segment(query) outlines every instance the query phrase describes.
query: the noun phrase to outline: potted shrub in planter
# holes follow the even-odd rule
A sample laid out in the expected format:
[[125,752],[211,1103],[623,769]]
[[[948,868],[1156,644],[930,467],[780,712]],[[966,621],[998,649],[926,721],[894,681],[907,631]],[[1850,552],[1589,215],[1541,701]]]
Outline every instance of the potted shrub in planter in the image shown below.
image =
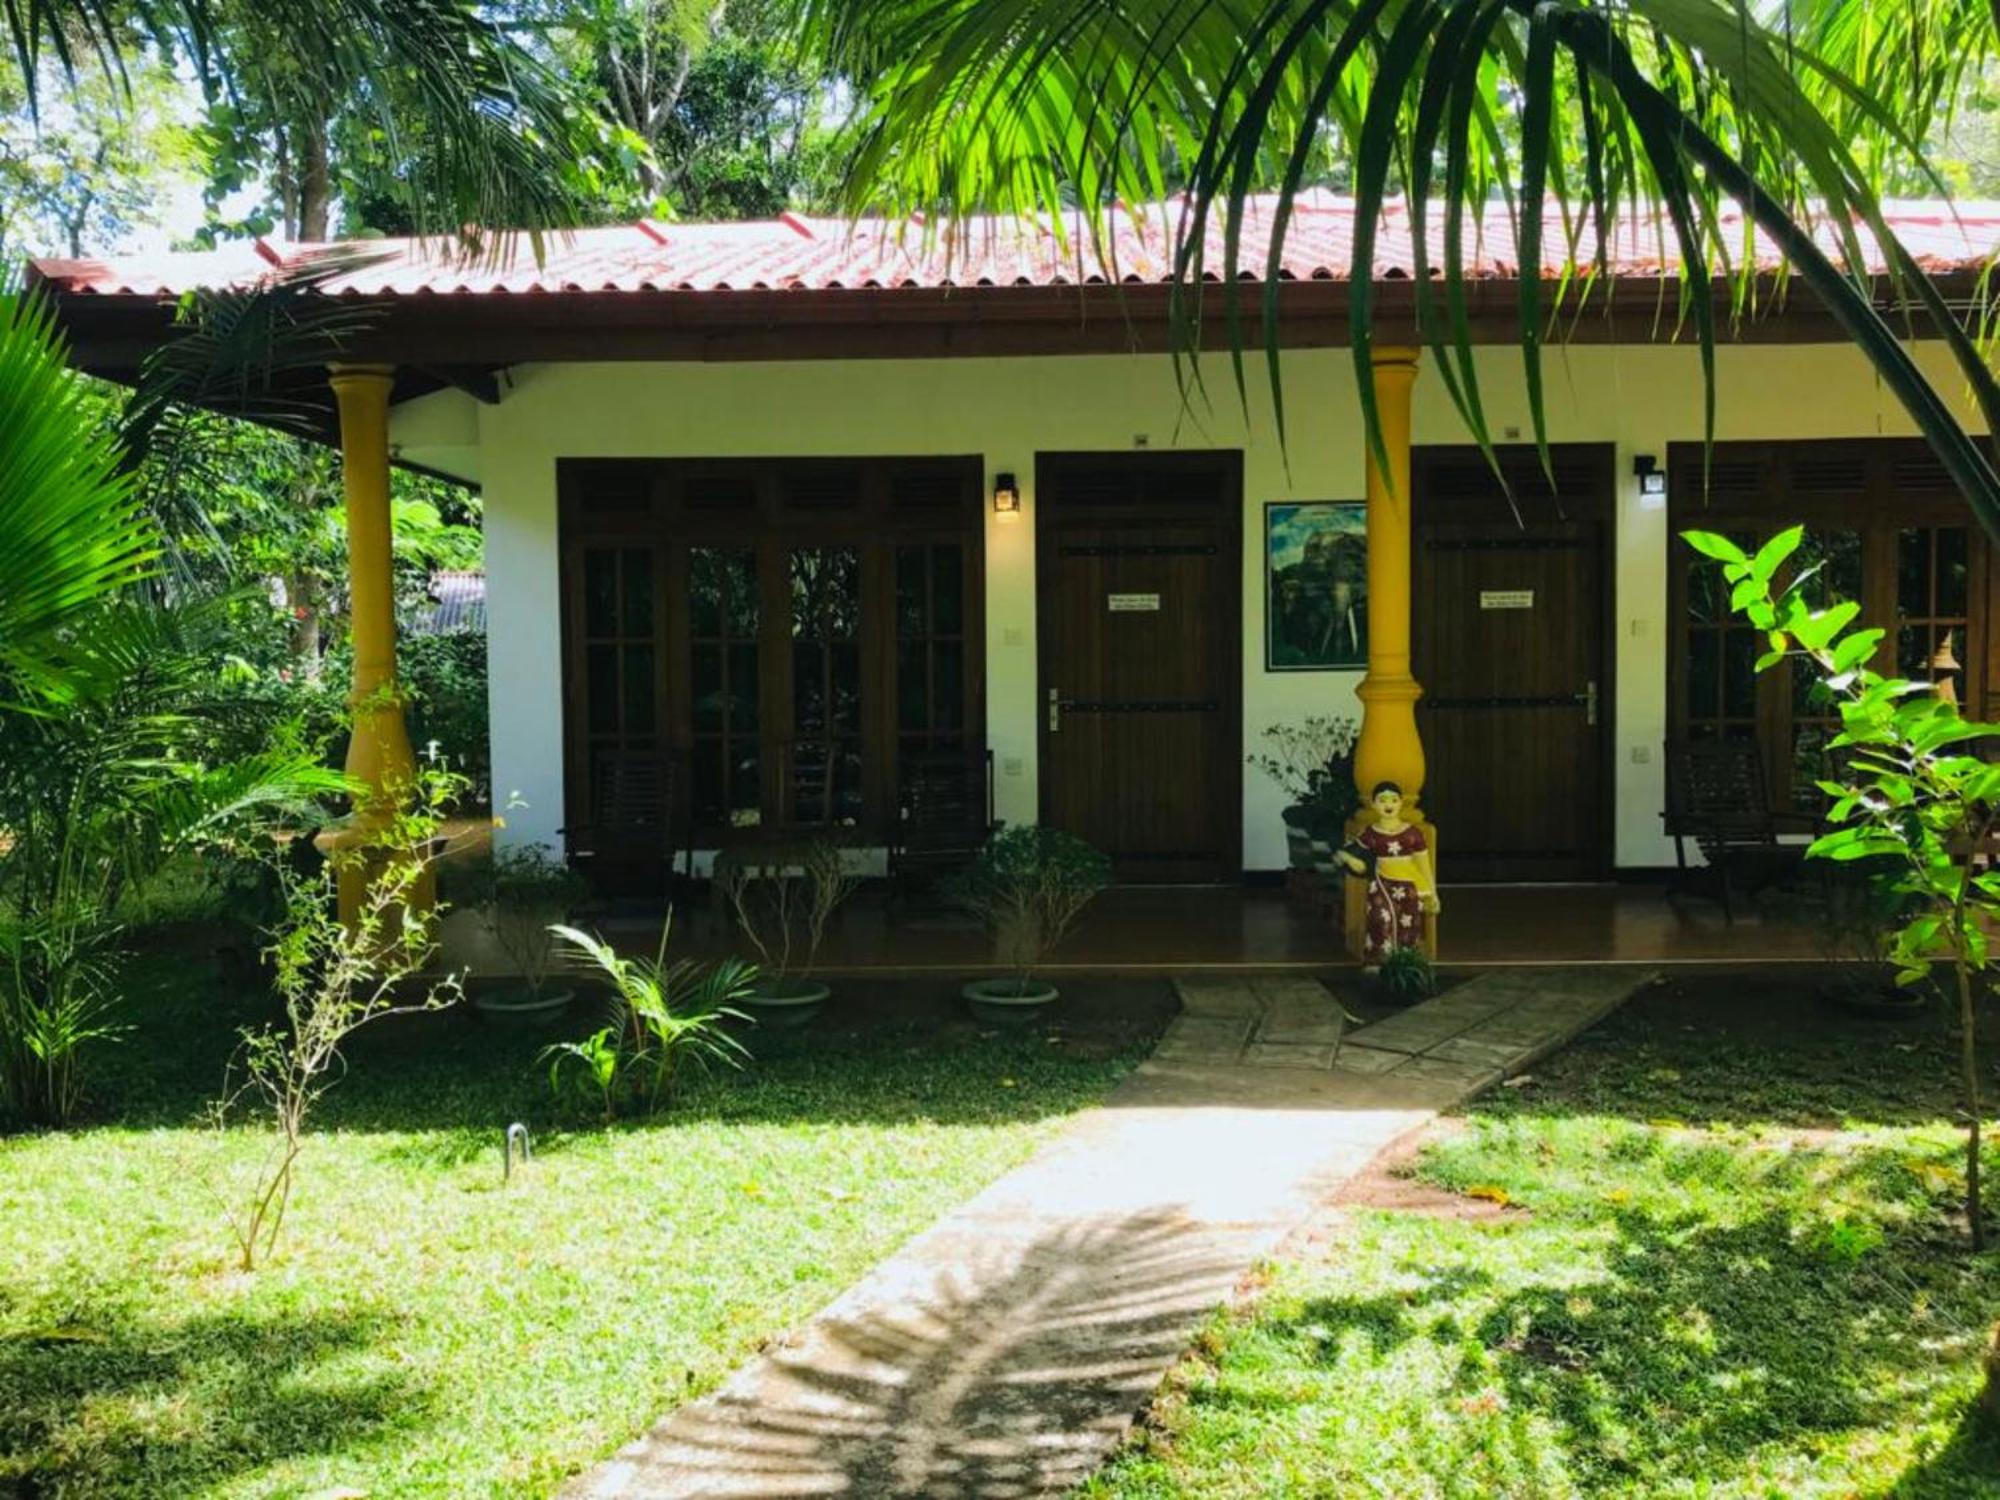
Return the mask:
[[518,977],[516,984],[480,990],[472,999],[476,1011],[485,1018],[507,1024],[540,1025],[558,1018],[575,996],[572,986],[549,987],[556,960],[555,926],[567,922],[588,891],[584,879],[561,859],[538,845],[496,851],[477,896],[485,925]]
[[1086,905],[1110,882],[1110,862],[1103,854],[1075,836],[1035,825],[1003,829],[990,840],[972,865],[949,883],[952,899],[983,922],[995,939],[997,957],[1011,972],[1004,977],[971,981],[962,992],[980,1019],[998,1022],[1023,1022],[1060,997],[1056,987],[1034,979],[1034,969],[1074,923]]
[[802,843],[764,846],[748,851],[726,850],[717,857],[713,875],[716,891],[761,961],[757,978],[736,1002],[765,1025],[796,1026],[808,1023],[824,1006],[832,992],[811,975],[829,920],[859,882],[846,868],[840,847],[830,840],[818,839]]
[[[1313,877],[1338,892],[1340,871],[1333,854],[1345,837],[1347,823],[1361,805],[1353,774],[1353,756],[1358,730],[1353,719],[1315,715],[1295,724],[1272,725],[1261,733],[1268,750],[1248,757],[1249,763],[1260,770],[1286,794],[1288,801],[1281,814],[1286,830],[1289,864],[1309,886]],[[1337,918],[1342,907],[1333,901],[1328,911]]]

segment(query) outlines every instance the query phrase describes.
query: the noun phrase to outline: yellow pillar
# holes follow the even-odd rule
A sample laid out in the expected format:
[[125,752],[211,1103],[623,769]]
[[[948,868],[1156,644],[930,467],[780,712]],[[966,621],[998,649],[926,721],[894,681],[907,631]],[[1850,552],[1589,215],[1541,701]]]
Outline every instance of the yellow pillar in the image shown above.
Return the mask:
[[[1436,865],[1437,835],[1419,806],[1427,766],[1415,719],[1415,706],[1423,691],[1411,671],[1412,563],[1411,476],[1412,390],[1418,367],[1418,350],[1404,346],[1375,347],[1372,356],[1373,390],[1387,469],[1378,464],[1373,444],[1365,444],[1367,521],[1368,667],[1357,692],[1364,706],[1354,760],[1354,775],[1364,805],[1351,831],[1365,827],[1374,815],[1366,800],[1372,788],[1383,781],[1396,782],[1404,794],[1403,816],[1423,829]],[[1364,893],[1358,881],[1348,883],[1346,946],[1357,955],[1361,950]],[[1426,921],[1426,947],[1435,953],[1435,919]]]
[[[387,366],[337,365],[331,368],[330,382],[338,408],[347,526],[353,677],[350,698],[353,725],[344,769],[369,790],[357,795],[354,824],[337,842],[351,844],[369,837],[371,823],[385,813],[380,798],[385,789],[409,784],[415,769],[397,682],[388,445],[388,409],[393,373]],[[340,873],[340,905],[343,919],[353,919],[364,893],[370,871],[358,867]]]
[[1356,781],[1365,799],[1370,788],[1382,780],[1397,781],[1405,794],[1407,815],[1419,802],[1426,766],[1413,711],[1422,689],[1411,673],[1411,399],[1418,358],[1416,349],[1391,346],[1374,350],[1372,371],[1376,406],[1388,467],[1385,474],[1371,445],[1366,446],[1368,669],[1357,691],[1365,707],[1354,761]]

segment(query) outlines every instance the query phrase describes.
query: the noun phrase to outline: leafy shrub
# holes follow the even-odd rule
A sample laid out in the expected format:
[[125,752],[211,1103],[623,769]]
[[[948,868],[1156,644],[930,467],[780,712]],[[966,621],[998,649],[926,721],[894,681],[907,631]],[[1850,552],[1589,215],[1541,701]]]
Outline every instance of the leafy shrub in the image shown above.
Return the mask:
[[998,958],[1015,972],[1018,987],[1024,989],[1034,969],[1067,932],[1088,903],[1110,882],[1111,870],[1107,857],[1084,841],[1065,832],[1034,824],[1001,830],[987,843],[970,867],[947,883],[950,898],[984,922],[995,938]]
[[405,696],[410,739],[421,756],[433,742],[446,765],[469,780],[471,799],[491,806],[491,766],[489,736],[487,643],[483,633],[462,633],[445,635],[406,636],[397,642],[398,679]]
[[540,995],[555,958],[555,925],[567,920],[589,889],[585,879],[540,844],[497,850],[492,857],[476,866],[460,898],[482,907],[485,924],[531,995]]
[[1827,745],[1838,754],[1835,775],[1816,784],[1829,801],[1823,833],[1808,847],[1808,856],[1850,865],[1869,860],[1895,869],[1888,889],[1904,901],[1887,955],[1903,985],[1930,980],[1935,969],[1948,975],[1957,1002],[1966,1125],[1966,1209],[1973,1249],[1984,1249],[1986,1237],[1980,1183],[1983,1104],[1976,1024],[1992,961],[1991,934],[2000,918],[2000,870],[1979,867],[1967,852],[1984,850],[2000,825],[2000,765],[1989,758],[2000,737],[2000,724],[1969,721],[1932,683],[1884,676],[1871,668],[1886,635],[1880,628],[1855,628],[1861,607],[1850,599],[1815,608],[1814,568],[1794,569],[1782,588],[1777,581],[1804,536],[1802,525],[1780,531],[1751,555],[1726,536],[1698,531],[1682,533],[1691,548],[1720,564],[1733,604],[1769,647],[1755,664],[1761,673],[1788,661],[1817,679],[1817,690],[1836,705],[1842,730]]
[[[460,983],[455,975],[425,986],[412,1000],[404,993],[430,959],[439,911],[420,899],[438,857],[437,836],[462,780],[425,767],[412,787],[395,789],[398,801],[364,839],[336,849],[309,878],[281,858],[275,867],[286,900],[270,952],[285,1013],[283,1024],[245,1028],[229,1082],[212,1112],[219,1128],[243,1098],[257,1099],[277,1138],[246,1186],[224,1196],[242,1270],[249,1271],[272,1252],[285,1218],[312,1106],[346,1071],[342,1048],[354,1030],[393,1015],[437,1009],[457,999]],[[335,908],[339,878],[353,871],[365,872],[364,891],[351,921],[343,921]]]
[[276,822],[317,824],[312,798],[342,790],[346,784],[281,725],[265,743],[219,763],[209,758],[219,714],[212,696],[220,616],[213,601],[171,606],[135,598],[93,611],[60,653],[69,681],[65,695],[46,712],[0,711],[0,825],[9,835],[0,849],[0,1098],[20,1116],[59,1125],[80,1100],[82,1052],[112,1037],[128,897],[178,857],[202,848],[236,859],[268,850]]
[[1296,724],[1273,725],[1261,733],[1269,750],[1248,757],[1248,763],[1262,772],[1288,796],[1287,819],[1313,836],[1329,842],[1338,841],[1361,802],[1354,778],[1353,757],[1358,731],[1353,719],[1331,716],[1311,716]]

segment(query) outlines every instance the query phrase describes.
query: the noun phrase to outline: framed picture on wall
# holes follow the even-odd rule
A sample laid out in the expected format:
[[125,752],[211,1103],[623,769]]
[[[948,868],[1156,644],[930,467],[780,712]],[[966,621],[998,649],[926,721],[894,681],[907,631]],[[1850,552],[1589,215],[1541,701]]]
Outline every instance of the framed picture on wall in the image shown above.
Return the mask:
[[1367,646],[1366,504],[1358,501],[1267,502],[1265,509],[1265,593],[1266,667],[1268,671],[1347,670],[1366,665]]

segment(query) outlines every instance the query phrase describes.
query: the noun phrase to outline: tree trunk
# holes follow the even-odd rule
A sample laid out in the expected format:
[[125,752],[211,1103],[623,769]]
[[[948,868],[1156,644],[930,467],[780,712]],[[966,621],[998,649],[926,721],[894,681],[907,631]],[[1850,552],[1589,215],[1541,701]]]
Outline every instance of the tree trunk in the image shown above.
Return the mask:
[[1983,1106],[1979,1081],[1975,1008],[1971,975],[1964,962],[1959,962],[1956,975],[1960,1006],[1962,1070],[1968,1116],[1968,1136],[1966,1182],[1966,1197],[1972,1247],[1975,1251],[1984,1250],[1985,1240],[1981,1195],[1981,1129]]
[[1979,1400],[1980,1407],[1986,1418],[1996,1429],[2000,1431],[2000,1325],[1996,1323],[1985,1359],[1985,1381]]
[[322,120],[314,120],[301,125],[298,134],[299,159],[298,236],[306,242],[324,242],[329,238],[331,187],[326,123]]
[[302,572],[285,579],[285,595],[293,613],[290,645],[294,661],[309,680],[318,681],[320,674],[322,653],[320,601],[315,581],[310,574]]

